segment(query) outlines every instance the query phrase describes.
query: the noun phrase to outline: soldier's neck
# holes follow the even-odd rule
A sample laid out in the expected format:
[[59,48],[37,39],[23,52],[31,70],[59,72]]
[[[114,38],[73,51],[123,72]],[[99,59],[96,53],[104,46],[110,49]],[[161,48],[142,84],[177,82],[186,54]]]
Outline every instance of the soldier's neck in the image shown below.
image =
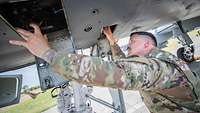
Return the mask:
[[151,49],[150,47],[148,51],[147,51],[142,55],[140,56],[144,57],[149,56],[150,53],[155,49],[157,48],[155,47],[151,47]]

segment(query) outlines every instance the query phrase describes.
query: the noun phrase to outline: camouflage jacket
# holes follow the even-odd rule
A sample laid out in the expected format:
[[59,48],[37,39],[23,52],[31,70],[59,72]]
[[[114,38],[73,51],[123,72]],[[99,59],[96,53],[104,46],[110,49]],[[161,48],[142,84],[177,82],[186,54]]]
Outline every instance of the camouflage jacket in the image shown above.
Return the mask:
[[[194,101],[194,96],[186,78],[182,74],[182,73],[177,70],[173,64],[167,63],[156,58],[146,57],[138,57],[124,58],[118,59],[114,61],[103,61],[103,59],[96,57],[92,57],[81,55],[64,53],[54,52],[49,52],[44,59],[49,62],[55,71],[68,80],[74,80],[80,83],[88,85],[93,85],[106,87],[117,88],[128,90],[139,90],[147,107],[148,107],[151,112],[156,113],[192,113],[192,110],[195,110],[193,105],[187,108],[179,105],[178,102],[185,102],[185,103]],[[151,52],[157,51],[159,49],[156,49]],[[116,52],[115,51],[116,55],[121,55]]]

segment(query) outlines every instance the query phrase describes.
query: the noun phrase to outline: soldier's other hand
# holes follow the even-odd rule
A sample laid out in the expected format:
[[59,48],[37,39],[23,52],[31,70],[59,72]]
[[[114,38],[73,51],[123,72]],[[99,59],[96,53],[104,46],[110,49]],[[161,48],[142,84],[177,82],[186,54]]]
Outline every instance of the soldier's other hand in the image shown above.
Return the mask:
[[106,36],[106,38],[112,46],[113,45],[118,41],[118,40],[113,37],[113,34],[109,26],[103,28],[103,32]]
[[33,33],[23,29],[18,28],[16,31],[23,37],[24,41],[14,40],[9,40],[9,43],[13,45],[22,46],[26,48],[34,55],[41,58],[41,57],[46,51],[50,49],[46,35],[43,35],[41,32],[40,27],[35,24],[30,24],[30,26],[34,28],[34,32]]
[[109,38],[113,36],[113,34],[109,26],[105,26],[107,27],[103,27],[103,33]]

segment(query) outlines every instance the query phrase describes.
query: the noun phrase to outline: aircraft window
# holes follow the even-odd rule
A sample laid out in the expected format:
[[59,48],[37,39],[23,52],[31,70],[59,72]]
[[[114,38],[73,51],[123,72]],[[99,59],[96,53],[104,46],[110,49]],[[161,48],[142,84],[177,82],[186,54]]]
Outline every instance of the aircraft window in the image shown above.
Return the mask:
[[1,73],[0,74],[1,75],[8,75],[21,74],[23,75],[22,88],[24,85],[28,85],[30,87],[35,86],[39,86],[39,81],[38,74],[37,70],[36,65],[33,65],[29,66],[19,69],[5,72]]

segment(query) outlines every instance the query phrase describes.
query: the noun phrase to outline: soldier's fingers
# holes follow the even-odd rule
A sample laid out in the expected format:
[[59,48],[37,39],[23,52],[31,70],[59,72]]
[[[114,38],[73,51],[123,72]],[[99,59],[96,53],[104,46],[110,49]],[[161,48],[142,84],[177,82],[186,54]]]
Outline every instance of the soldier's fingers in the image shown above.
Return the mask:
[[108,26],[106,26],[104,31],[108,33],[111,33],[112,32],[110,27]]
[[109,25],[107,28],[110,32],[111,30],[110,26]]
[[10,40],[9,39],[9,43],[13,45],[22,46],[26,47],[27,49],[27,43],[23,41]]
[[19,33],[22,38],[27,41],[28,39],[28,37],[23,35],[24,34]]
[[38,25],[31,23],[30,26],[34,28],[34,33],[39,34],[37,33],[41,33],[41,31]]
[[105,35],[107,32],[107,28],[105,27],[104,26],[103,30],[102,30]]
[[103,28],[104,31],[108,29],[107,26]]
[[21,35],[25,35],[23,36],[29,37],[33,36],[33,33],[30,32],[26,30],[19,28],[16,29],[16,31]]

